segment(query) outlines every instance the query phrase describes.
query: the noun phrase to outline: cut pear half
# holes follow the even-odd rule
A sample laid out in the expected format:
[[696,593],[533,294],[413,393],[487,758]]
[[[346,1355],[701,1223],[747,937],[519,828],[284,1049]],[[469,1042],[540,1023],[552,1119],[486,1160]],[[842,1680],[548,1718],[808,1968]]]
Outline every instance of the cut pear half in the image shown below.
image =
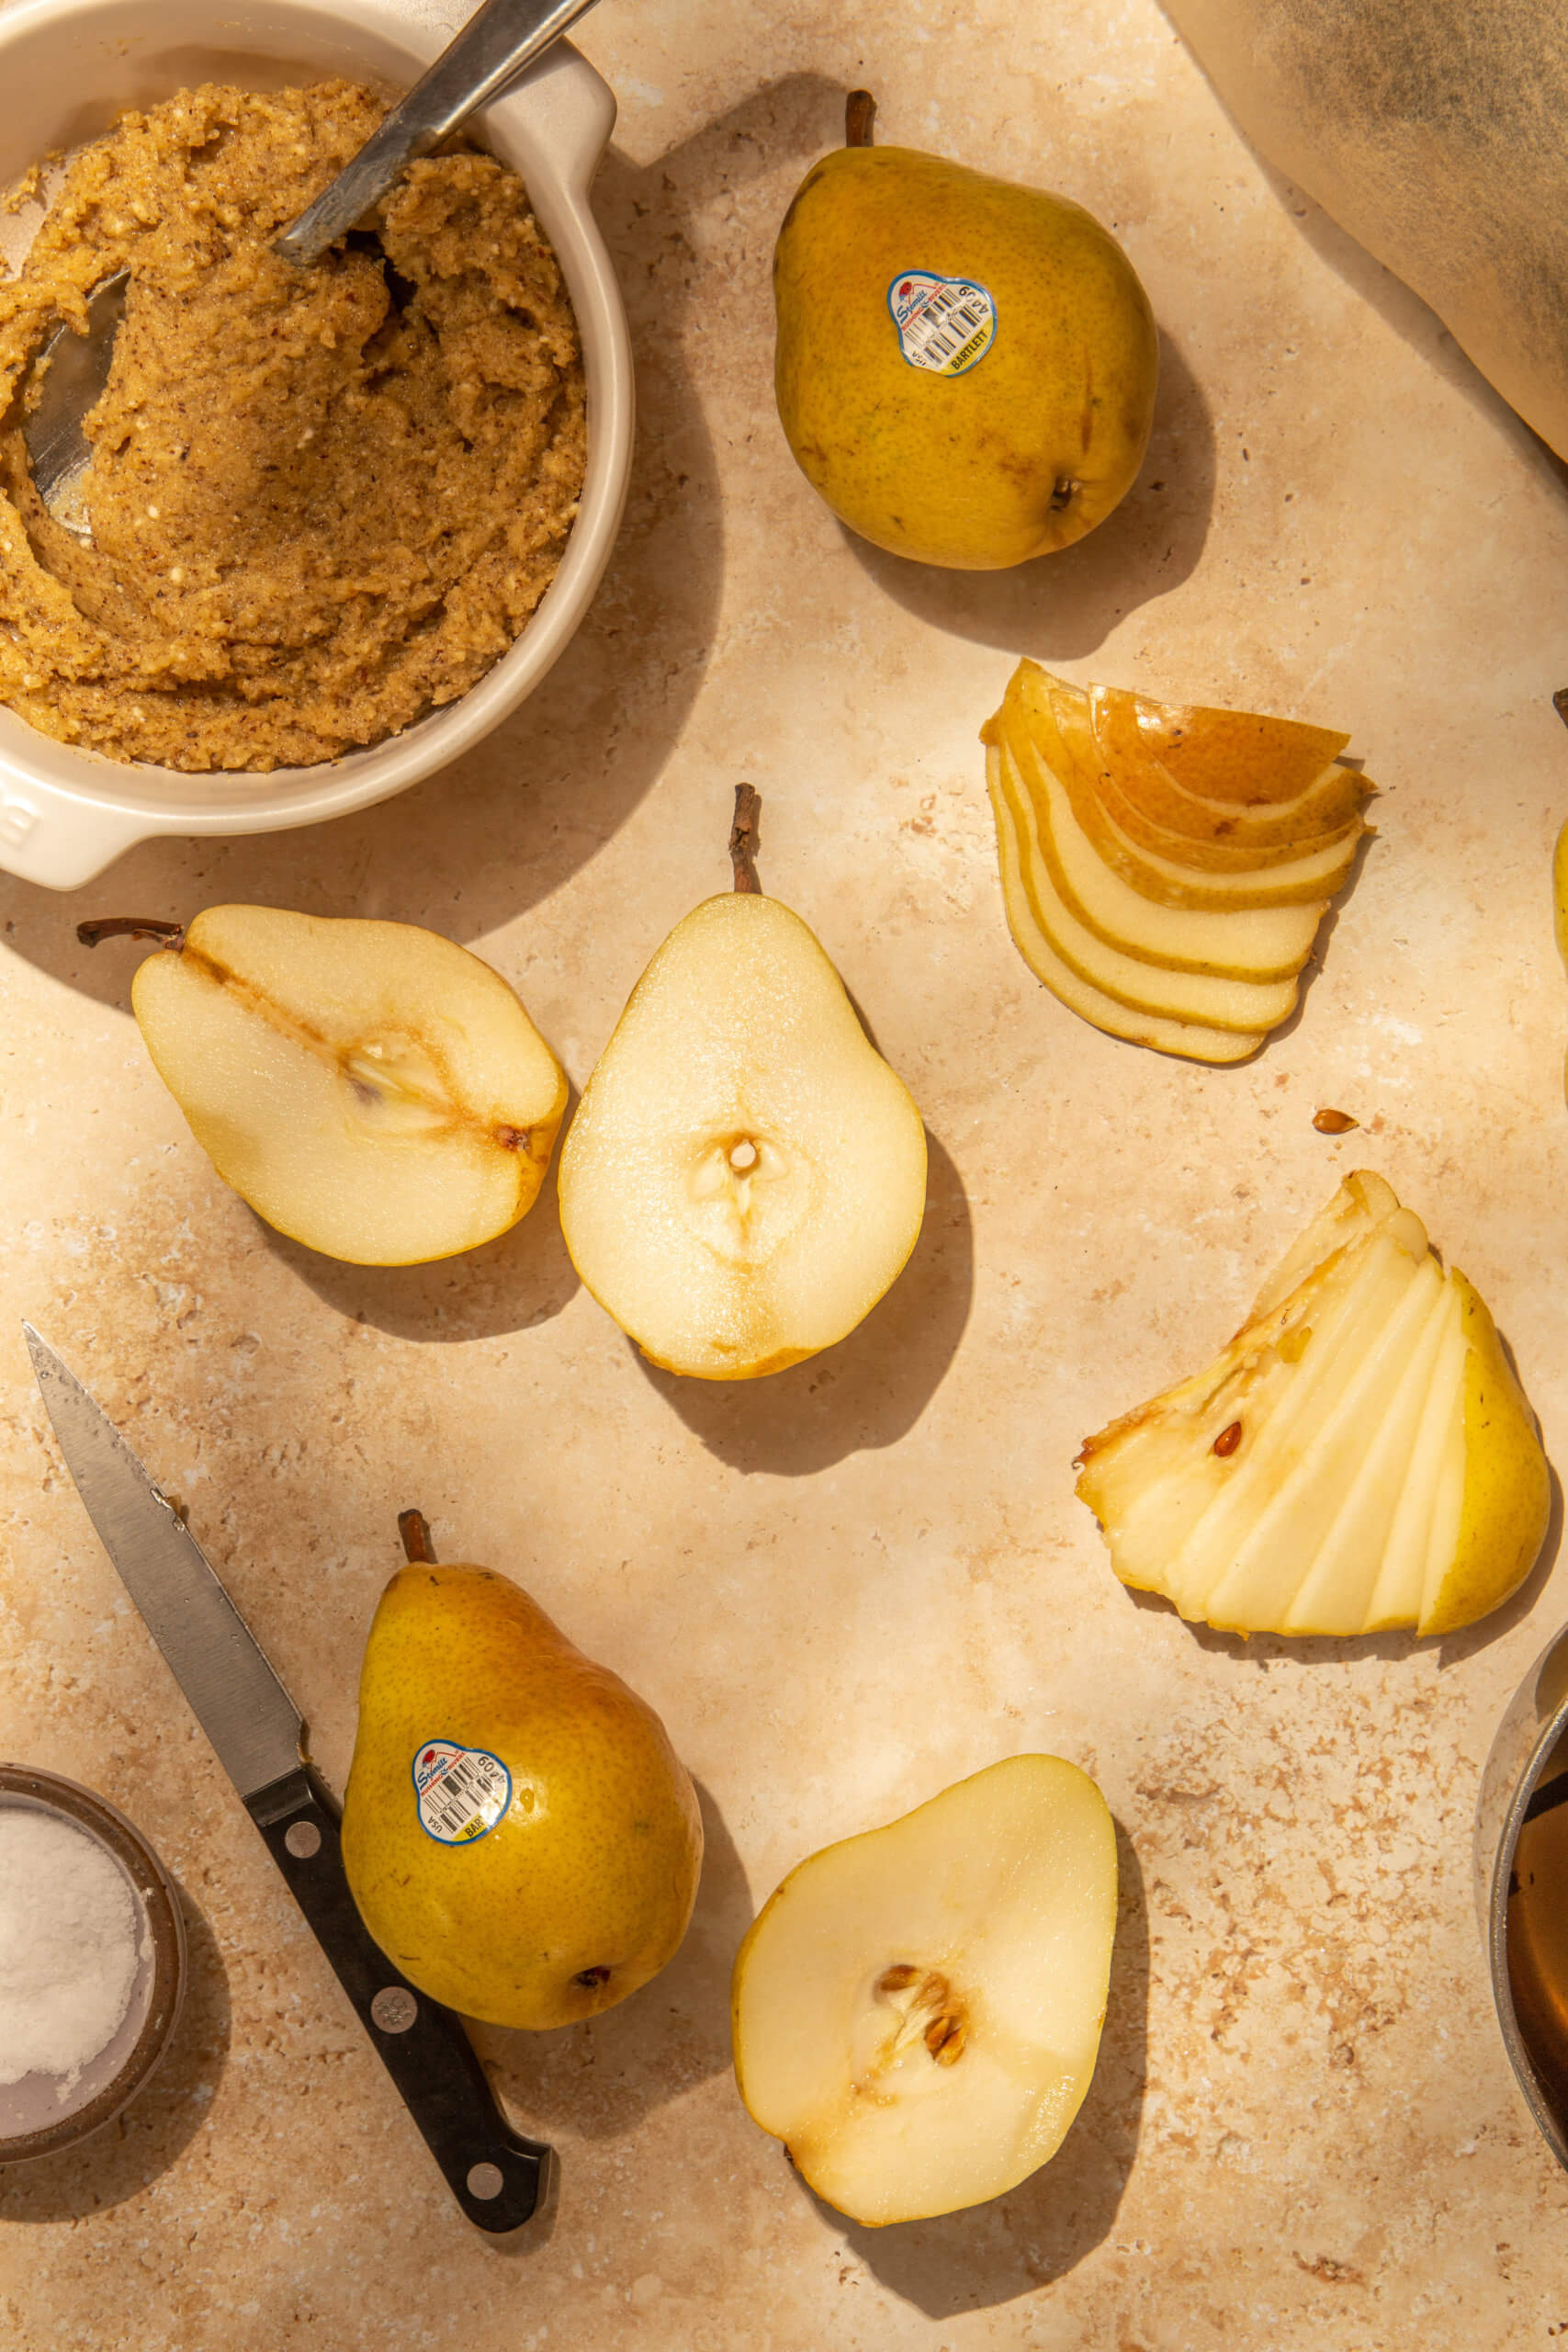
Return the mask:
[[239,905],[209,908],[138,968],[131,1005],[153,1062],[218,1171],[271,1226],[324,1254],[354,1263],[399,1264],[428,1261],[476,1247],[508,1228],[534,1204],[547,1165],[569,1092],[563,1070],[508,983],[469,951],[417,926]]
[[585,1089],[563,1150],[559,1186],[563,1236],[583,1283],[653,1362],[671,1371],[716,1380],[771,1374],[845,1337],[900,1272],[919,1234],[928,1166],[923,1125],[909,1091],[872,1045],[833,966],[805,921],[773,898],[737,891],[704,901],[671,933],[637,984]]
[[1461,1273],[1442,1269],[1419,1222],[1380,1177],[1356,1171],[1264,1285],[1250,1319],[1212,1365],[1085,1442],[1077,1492],[1100,1520],[1122,1581],[1167,1595],[1186,1617],[1235,1632],[1347,1635],[1414,1624],[1422,1634],[1448,1632],[1495,1609],[1529,1572],[1547,1528],[1551,1481],[1532,1417],[1483,1305]]
[[1244,1059],[1262,1044],[1262,1034],[1219,1030],[1133,1008],[1089,984],[1059,956],[1041,923],[1036,902],[1025,880],[1017,819],[1001,783],[1001,751],[994,742],[987,748],[987,781],[998,833],[999,875],[1009,927],[1018,950],[1035,977],[1073,1012],[1105,1034],[1171,1055],[1218,1066]]
[[1060,1758],[1031,1754],[1004,1760],[951,1787],[902,1818],[820,1850],[785,1878],[750,1928],[736,1962],[732,1992],[733,2051],[740,2096],[761,2128],[783,2141],[807,2184],[851,2219],[874,2226],[947,2213],[1003,2194],[1055,2154],[1083,2099],[1093,2072],[1106,2007],[1117,1904],[1116,1832],[1103,1797],[1089,1776]]

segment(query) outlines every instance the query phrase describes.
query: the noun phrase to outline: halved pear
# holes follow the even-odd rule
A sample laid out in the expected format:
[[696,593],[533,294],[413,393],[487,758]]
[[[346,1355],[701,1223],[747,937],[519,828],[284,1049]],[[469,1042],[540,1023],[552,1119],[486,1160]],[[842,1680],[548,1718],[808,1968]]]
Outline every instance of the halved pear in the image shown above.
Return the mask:
[[994,743],[987,749],[987,781],[998,832],[1000,879],[1010,930],[1022,957],[1035,976],[1068,1008],[1105,1033],[1166,1053],[1212,1064],[1225,1064],[1244,1059],[1263,1042],[1261,1035],[1224,1031],[1156,1015],[1112,999],[1083,979],[1057,954],[1040,923],[1036,903],[1025,884],[1017,823],[1001,785],[1001,752]]
[[[323,1254],[358,1264],[401,1264],[440,1258],[477,1246],[508,1228],[530,1208],[542,1182],[568,1097],[564,1072],[509,985],[478,956],[425,929],[396,922],[313,916],[267,907],[230,905],[207,910],[138,968],[131,1003],[152,1060],[219,1173],[272,1226]],[[126,925],[86,926],[103,936]]]
[[755,2121],[783,2143],[807,2185],[851,2219],[874,2226],[947,2213],[994,2198],[1018,2184],[1057,2151],[1089,2086],[1104,2018],[1117,1905],[1115,1827],[1100,1790],[1081,1770],[1056,1757],[1026,1754],[999,1762],[950,1788],[899,1819],[818,1851],[785,1878],[751,1928],[737,1958],[731,1992],[734,2057],[740,2095]]
[[1527,1575],[1540,1550],[1550,1511],[1550,1477],[1532,1417],[1484,1306],[1462,1274],[1441,1269],[1420,1222],[1378,1177],[1356,1171],[1264,1285],[1248,1322],[1209,1367],[1085,1442],[1077,1493],[1100,1519],[1122,1581],[1168,1595],[1184,1615],[1231,1631],[1344,1635],[1413,1624],[1424,1634],[1450,1631],[1497,1607]]
[[1010,803],[1017,835],[1024,879],[1034,919],[1057,957],[1086,982],[1129,1007],[1173,1019],[1258,1035],[1280,1023],[1292,1009],[1296,994],[1295,979],[1258,983],[1223,974],[1193,974],[1123,954],[1077,920],[1057,886],[1059,868],[1052,854],[1050,832],[1037,819],[1035,804],[1025,788],[1008,741],[988,747],[987,775],[995,760],[997,786]]
[[845,1337],[895,1280],[915,1245],[925,1208],[926,1144],[920,1115],[908,1090],[872,1045],[833,966],[807,924],[776,899],[742,889],[702,903],[669,935],[637,984],[586,1087],[563,1149],[559,1187],[563,1234],[583,1283],[653,1362],[669,1370],[713,1379],[750,1378],[782,1369]]

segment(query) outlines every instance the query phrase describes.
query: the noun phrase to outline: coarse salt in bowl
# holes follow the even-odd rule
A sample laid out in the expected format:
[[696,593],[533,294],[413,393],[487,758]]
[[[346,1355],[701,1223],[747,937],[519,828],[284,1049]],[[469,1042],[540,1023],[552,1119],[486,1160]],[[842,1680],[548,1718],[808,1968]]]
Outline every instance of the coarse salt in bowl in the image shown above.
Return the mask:
[[[589,201],[589,187],[615,124],[615,97],[602,79],[570,45],[558,42],[509,93],[474,119],[473,135],[524,178],[534,211],[558,257],[578,323],[588,393],[587,472],[577,515],[555,578],[518,639],[467,693],[390,739],[316,766],[247,774],[187,774],[150,764],[118,763],[47,738],[0,705],[0,869],[56,889],[79,888],[137,842],[153,836],[263,832],[322,821],[389,797],[447,764],[503,720],[542,680],[583,618],[615,545],[629,478],[635,409],[630,341],[619,289]],[[103,133],[123,107],[150,105],[205,80],[265,90],[338,74],[397,93],[416,81],[450,36],[394,0],[248,0],[219,16],[193,0],[13,0],[0,11],[0,189],[14,185],[50,150],[70,150]]]
[[113,2119],[145,2083],[166,2050],[183,1997],[186,1962],[184,1921],[169,1874],[142,1834],[107,1801],[62,1776],[19,1765],[0,1764],[0,2165],[51,2154],[75,2143]]

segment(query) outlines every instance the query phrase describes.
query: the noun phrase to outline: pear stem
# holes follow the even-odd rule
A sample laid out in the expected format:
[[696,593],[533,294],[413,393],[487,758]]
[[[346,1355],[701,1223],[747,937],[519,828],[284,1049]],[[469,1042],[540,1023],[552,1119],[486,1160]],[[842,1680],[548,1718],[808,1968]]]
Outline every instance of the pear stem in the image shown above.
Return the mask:
[[872,146],[876,104],[874,94],[863,89],[856,89],[848,94],[845,111],[845,144],[852,148]]
[[760,895],[763,894],[754,861],[759,841],[758,831],[761,805],[760,796],[748,782],[736,786],[734,820],[728,844],[733,871],[733,888],[737,893]]
[[184,925],[152,918],[113,917],[84,920],[75,928],[80,944],[91,948],[110,938],[122,936],[152,940],[176,948],[184,943]]
[[398,1523],[407,1559],[411,1564],[437,1565],[429,1528],[423,1514],[418,1509],[408,1509],[399,1513]]

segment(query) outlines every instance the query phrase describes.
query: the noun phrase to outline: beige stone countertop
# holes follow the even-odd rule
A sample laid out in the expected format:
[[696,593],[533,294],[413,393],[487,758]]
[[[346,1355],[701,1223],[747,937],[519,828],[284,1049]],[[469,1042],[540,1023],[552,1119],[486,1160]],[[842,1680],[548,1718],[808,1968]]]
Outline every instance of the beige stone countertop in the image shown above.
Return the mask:
[[[1,879],[0,1752],[85,1780],[145,1826],[182,1885],[195,1958],[190,2005],[157,2083],[97,2144],[0,2179],[0,2344],[160,2352],[1522,2352],[1568,2333],[1568,2189],[1515,2091],[1494,2017],[1471,1895],[1471,1826],[1480,1770],[1505,1701],[1568,1606],[1554,1548],[1513,1603],[1461,1637],[1290,1643],[1209,1636],[1122,1590],[1071,1481],[1082,1435],[1196,1365],[1235,1328],[1263,1272],[1351,1166],[1381,1170],[1494,1307],[1556,1459],[1568,1459],[1568,991],[1552,946],[1549,852],[1567,804],[1564,471],[1487,390],[1430,313],[1249,152],[1152,0],[782,7],[604,0],[581,36],[623,107],[596,198],[633,317],[642,415],[625,535],[588,624],[532,702],[461,765],[390,804],[307,833],[140,848],[71,899]],[[150,1065],[127,1007],[133,951],[77,949],[76,918],[244,899],[422,922],[474,946],[513,981],[581,1086],[650,952],[692,903],[723,886],[731,787],[744,775],[764,794],[764,883],[814,924],[930,1124],[931,1208],[909,1270],[848,1342],[772,1380],[714,1387],[651,1372],[574,1278],[552,1196],[502,1242],[424,1270],[356,1271],[279,1240],[218,1182]],[[689,1940],[663,1977],[591,2027],[483,2040],[510,2110],[561,2151],[554,2223],[521,2251],[498,2251],[463,2222],[94,1537],[49,1438],[17,1326],[25,1313],[62,1349],[168,1485],[305,1710],[328,1778],[347,1772],[360,1648],[406,1503],[423,1506],[443,1555],[503,1568],[657,1704],[703,1790],[710,1855]],[[789,1866],[1007,1753],[1038,1747],[1089,1769],[1121,1825],[1124,1897],[1099,2073],[1060,2157],[1009,2197],[942,2222],[866,2232],[817,2204],[739,2106],[729,2070],[727,1979],[744,1927]],[[1150,292],[1166,343],[1156,438],[1137,488],[1077,550],[998,576],[921,571],[852,542],[795,470],[772,406],[769,251],[786,200],[862,80],[879,94],[881,135],[1072,194],[1116,228]],[[1005,931],[976,732],[1022,650],[1069,675],[1275,709],[1353,730],[1380,828],[1295,1021],[1249,1067],[1210,1071],[1105,1038],[1035,985]],[[1325,1103],[1361,1122],[1341,1140],[1311,1126]]]

